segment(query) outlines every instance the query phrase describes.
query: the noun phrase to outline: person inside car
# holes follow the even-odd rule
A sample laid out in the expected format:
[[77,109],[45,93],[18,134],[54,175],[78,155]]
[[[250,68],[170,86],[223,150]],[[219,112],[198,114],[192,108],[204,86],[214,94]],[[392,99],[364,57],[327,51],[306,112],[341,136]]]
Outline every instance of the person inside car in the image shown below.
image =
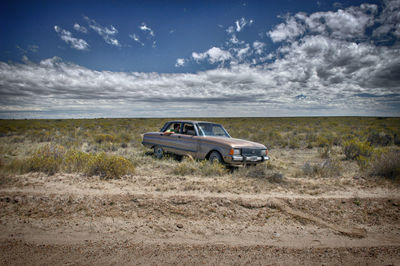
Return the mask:
[[175,124],[174,125],[172,130],[172,128],[167,130],[167,131],[164,132],[164,134],[169,134],[167,135],[174,133],[179,133],[180,131],[180,125],[181,124],[177,123]]

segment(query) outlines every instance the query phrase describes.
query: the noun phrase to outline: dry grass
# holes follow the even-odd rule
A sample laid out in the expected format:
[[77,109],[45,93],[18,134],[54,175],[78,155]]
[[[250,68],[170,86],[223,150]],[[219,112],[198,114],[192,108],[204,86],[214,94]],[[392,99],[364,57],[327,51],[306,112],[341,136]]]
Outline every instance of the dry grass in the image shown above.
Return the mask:
[[370,175],[375,176],[398,180],[400,179],[400,151],[398,150],[390,150],[392,151],[383,152],[382,154],[378,155],[372,160],[370,165],[369,166],[368,171]]
[[[396,150],[395,144],[399,144],[400,118],[370,118],[334,117],[322,118],[314,117],[312,118],[213,118],[201,119],[223,124],[233,137],[247,139],[265,144],[270,150],[271,161],[275,168],[271,169],[271,163],[264,169],[262,165],[254,168],[243,168],[229,172],[225,167],[187,159],[181,161],[172,156],[167,156],[161,160],[155,160],[151,152],[141,145],[141,134],[151,131],[157,131],[168,119],[87,119],[65,120],[0,120],[0,172],[10,174],[18,174],[30,171],[39,171],[51,174],[58,172],[96,173],[103,177],[133,173],[132,169],[135,168],[135,175],[148,176],[155,173],[159,174],[180,176],[197,175],[206,177],[219,176],[228,176],[235,177],[239,175],[250,178],[281,181],[294,176],[324,177],[335,176],[354,176],[360,167],[364,171],[372,160],[378,165],[377,155],[381,145],[391,145]],[[48,147],[63,147],[62,163],[58,156],[38,150]],[[89,161],[88,156],[92,158],[93,165],[98,165],[90,170],[83,170]],[[112,167],[105,160],[111,161],[118,166],[109,171]],[[374,176],[384,172],[371,170]],[[342,167],[342,164],[356,165],[349,167]],[[344,157],[354,161],[343,162]],[[119,172],[119,168],[129,169]]]

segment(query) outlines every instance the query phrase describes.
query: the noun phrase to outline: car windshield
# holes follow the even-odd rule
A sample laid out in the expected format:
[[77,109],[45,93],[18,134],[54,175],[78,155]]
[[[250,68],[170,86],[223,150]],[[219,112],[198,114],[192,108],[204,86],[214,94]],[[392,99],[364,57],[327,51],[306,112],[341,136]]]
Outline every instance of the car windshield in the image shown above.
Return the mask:
[[205,136],[212,136],[225,137],[230,138],[230,136],[226,130],[224,129],[222,125],[209,123],[198,123],[198,127],[200,135]]

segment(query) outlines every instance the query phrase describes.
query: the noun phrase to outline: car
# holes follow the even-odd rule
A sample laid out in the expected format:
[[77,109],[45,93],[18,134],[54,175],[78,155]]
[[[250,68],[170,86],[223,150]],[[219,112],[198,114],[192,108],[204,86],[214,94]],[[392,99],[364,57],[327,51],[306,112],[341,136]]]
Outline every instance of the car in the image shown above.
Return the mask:
[[269,160],[267,147],[262,144],[240,139],[232,138],[222,125],[215,123],[202,121],[182,120],[174,120],[166,123],[159,132],[149,132],[143,134],[142,144],[146,147],[154,149],[154,153],[157,158],[162,158],[165,153],[170,153],[182,156],[189,155],[197,159],[206,159],[212,162],[217,161],[224,164],[232,166],[239,165],[251,165],[261,163]]

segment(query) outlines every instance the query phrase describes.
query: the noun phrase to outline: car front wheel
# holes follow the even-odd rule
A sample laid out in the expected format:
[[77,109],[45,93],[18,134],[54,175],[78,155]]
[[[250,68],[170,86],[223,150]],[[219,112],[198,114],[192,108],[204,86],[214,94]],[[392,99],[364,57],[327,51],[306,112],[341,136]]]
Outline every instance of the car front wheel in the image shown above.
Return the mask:
[[155,146],[154,149],[154,153],[157,159],[161,159],[163,157],[164,153],[163,148],[159,146]]
[[212,163],[216,162],[223,163],[222,157],[221,156],[219,152],[213,151],[210,155],[209,157],[209,161]]

